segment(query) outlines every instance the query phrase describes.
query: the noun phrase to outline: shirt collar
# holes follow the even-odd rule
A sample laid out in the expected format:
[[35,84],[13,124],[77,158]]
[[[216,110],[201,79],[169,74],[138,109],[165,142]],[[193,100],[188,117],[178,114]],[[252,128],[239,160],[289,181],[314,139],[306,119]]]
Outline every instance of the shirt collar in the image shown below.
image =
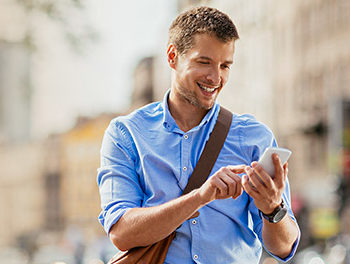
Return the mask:
[[[164,111],[163,118],[163,126],[167,129],[172,132],[176,132],[182,134],[184,133],[178,126],[176,123],[169,110],[168,104],[168,100],[170,92],[170,88],[165,94],[163,99],[163,103],[162,103]],[[211,120],[215,114],[216,113],[218,113],[220,107],[218,103],[216,101],[213,106],[210,110],[204,117],[198,126],[194,127],[189,131],[194,131],[199,129]]]

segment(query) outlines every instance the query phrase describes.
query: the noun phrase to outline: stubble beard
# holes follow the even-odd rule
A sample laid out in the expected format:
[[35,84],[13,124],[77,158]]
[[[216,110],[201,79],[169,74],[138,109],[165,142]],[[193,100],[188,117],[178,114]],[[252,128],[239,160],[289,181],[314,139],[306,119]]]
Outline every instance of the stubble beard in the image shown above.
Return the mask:
[[217,94],[214,99],[210,104],[209,106],[207,105],[202,104],[198,98],[198,97],[194,91],[190,91],[186,89],[180,87],[179,90],[179,94],[183,100],[200,109],[209,110],[212,108],[217,97]]

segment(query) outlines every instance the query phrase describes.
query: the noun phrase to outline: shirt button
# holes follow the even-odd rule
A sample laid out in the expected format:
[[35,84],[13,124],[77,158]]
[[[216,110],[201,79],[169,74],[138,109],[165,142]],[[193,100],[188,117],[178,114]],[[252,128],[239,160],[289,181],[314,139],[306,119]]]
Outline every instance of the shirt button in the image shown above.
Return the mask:
[[188,135],[186,135],[188,134],[184,135],[184,139],[188,140],[186,139],[188,139]]
[[192,224],[194,225],[198,222],[196,220],[192,220]]
[[187,171],[187,167],[183,167],[183,171]]
[[196,261],[198,259],[198,255],[194,255],[193,257]]

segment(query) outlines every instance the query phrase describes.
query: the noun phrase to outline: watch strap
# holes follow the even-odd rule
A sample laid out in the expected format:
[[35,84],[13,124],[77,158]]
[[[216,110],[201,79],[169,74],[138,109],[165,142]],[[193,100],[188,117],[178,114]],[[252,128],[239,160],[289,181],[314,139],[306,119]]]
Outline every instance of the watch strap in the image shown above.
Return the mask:
[[282,201],[280,205],[271,213],[269,214],[265,214],[261,211],[259,209],[259,212],[260,216],[264,218],[270,222],[271,223],[277,223],[281,221],[287,213],[287,209],[284,201],[282,198]]

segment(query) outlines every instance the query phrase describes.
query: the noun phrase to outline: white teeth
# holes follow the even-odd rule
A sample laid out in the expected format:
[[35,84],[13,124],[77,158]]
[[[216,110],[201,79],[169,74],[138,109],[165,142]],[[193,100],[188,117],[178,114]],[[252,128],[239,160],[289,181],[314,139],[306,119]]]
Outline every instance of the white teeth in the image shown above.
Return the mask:
[[206,87],[200,84],[197,84],[201,87],[200,88],[206,91],[211,93],[212,91],[213,93],[216,88],[217,90],[217,87],[213,88]]
[[203,87],[204,90],[208,92],[212,92],[216,89],[215,88],[211,88]]

